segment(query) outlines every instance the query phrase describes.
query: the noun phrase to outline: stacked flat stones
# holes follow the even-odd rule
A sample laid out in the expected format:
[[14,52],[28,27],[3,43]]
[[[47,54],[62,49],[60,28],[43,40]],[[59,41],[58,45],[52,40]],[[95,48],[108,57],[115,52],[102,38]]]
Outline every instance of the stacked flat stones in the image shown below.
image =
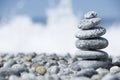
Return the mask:
[[91,12],[86,13],[84,16],[85,19],[81,20],[78,27],[80,29],[76,32],[75,36],[79,39],[75,42],[77,43],[75,44],[78,49],[76,52],[76,56],[78,56],[78,57],[83,59],[80,61],[79,62],[79,66],[82,68],[95,68],[95,69],[99,67],[106,67],[108,66],[108,62],[106,61],[108,58],[108,54],[105,52],[98,49],[101,49],[106,48],[108,45],[108,41],[104,38],[100,37],[106,33],[106,29],[103,28],[98,25],[101,21],[101,20],[102,19],[97,17],[97,13],[93,11],[89,11]]

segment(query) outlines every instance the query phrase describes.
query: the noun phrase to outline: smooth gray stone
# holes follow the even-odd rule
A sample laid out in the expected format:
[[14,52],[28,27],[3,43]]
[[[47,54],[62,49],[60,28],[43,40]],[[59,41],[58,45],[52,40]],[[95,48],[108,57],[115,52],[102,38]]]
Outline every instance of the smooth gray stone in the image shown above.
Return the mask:
[[98,14],[94,11],[91,11],[87,12],[84,16],[84,18],[88,19],[95,18],[97,15]]
[[55,75],[50,75],[46,74],[45,77],[45,79],[43,80],[61,80],[59,76]]
[[0,68],[0,76],[4,76],[2,77],[12,75],[18,75],[16,76],[20,75],[20,73],[24,72],[28,72],[26,68],[25,67],[23,68],[10,68],[6,67],[4,68]]
[[105,29],[101,27],[97,27],[87,30],[81,30],[77,31],[75,35],[77,39],[78,38],[81,39],[94,38],[99,37],[105,34],[106,33],[106,29]]
[[101,18],[91,18],[93,19],[89,19],[94,25],[94,26],[98,25],[101,21]]
[[[9,75],[9,80],[20,80],[20,78],[18,76],[12,75],[10,77]],[[1,80],[1,79],[0,78],[0,80]]]
[[86,19],[82,19],[84,20],[81,20],[78,26],[78,28],[83,29],[89,29],[95,27],[93,23],[92,22],[92,21]]
[[81,71],[77,72],[76,76],[78,77],[82,76],[91,77],[96,74],[98,74],[96,73],[98,72],[93,69],[82,69]]
[[0,80],[9,80],[2,77],[0,77]]
[[16,71],[11,68],[0,68],[0,76],[5,77],[5,76],[14,75],[19,75],[19,72]]
[[101,79],[104,80],[120,80],[117,76],[117,75],[112,74],[108,74],[106,75]]
[[101,18],[93,18],[91,19],[85,19],[81,20],[78,26],[79,29],[84,29],[82,30],[86,29],[90,29],[96,27],[97,24],[98,26],[99,22],[100,24]]
[[112,64],[115,66],[120,66],[120,56],[115,56],[117,57],[113,57],[112,60]]
[[10,60],[6,62],[5,62],[3,67],[10,67],[15,64],[16,64],[16,61],[12,59]]
[[68,66],[70,67],[70,68],[75,71],[80,71],[81,69],[79,65],[75,62],[74,62]]
[[36,80],[36,78],[35,74],[31,73],[22,73],[21,76],[22,79],[25,80]]
[[69,68],[64,68],[60,70],[59,74],[60,76],[63,75],[67,75],[65,76],[70,75],[71,75],[75,73]]
[[92,80],[90,78],[82,76],[83,77],[74,77],[69,80]]
[[37,56],[37,53],[33,52],[31,53],[27,53],[27,55],[25,55],[31,58],[33,58]]
[[110,62],[105,61],[101,61],[91,60],[92,61],[88,60],[84,60],[80,61],[77,61],[77,62],[81,69],[90,68],[96,69],[100,67],[104,68],[108,68],[110,66]]
[[49,73],[52,74],[57,74],[60,70],[61,69],[57,66],[51,66],[48,70]]
[[107,47],[108,45],[108,41],[104,38],[99,37],[99,38],[92,39],[78,40],[76,42],[76,44],[75,44],[78,49],[102,49]]
[[99,50],[77,50],[75,54],[76,57],[79,57],[83,59],[94,60],[92,59],[103,60],[108,59],[108,54],[106,52]]

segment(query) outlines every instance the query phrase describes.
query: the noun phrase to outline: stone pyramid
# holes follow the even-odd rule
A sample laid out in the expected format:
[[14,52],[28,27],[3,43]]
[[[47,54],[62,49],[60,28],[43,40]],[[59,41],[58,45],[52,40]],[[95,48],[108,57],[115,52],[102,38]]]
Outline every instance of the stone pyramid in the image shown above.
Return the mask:
[[107,67],[109,66],[109,62],[107,62],[108,56],[109,55],[105,52],[99,49],[103,49],[107,47],[108,45],[108,41],[104,38],[100,37],[106,33],[106,29],[102,27],[99,26],[100,22],[101,22],[101,18],[99,18],[97,17],[97,13],[93,11],[91,11],[89,12],[84,15],[84,19],[80,21],[79,25],[78,26],[79,30],[76,32],[75,37],[78,39],[75,44],[78,49],[75,54],[78,57],[83,59],[81,60],[80,60],[78,64],[79,64],[81,68],[93,68],[97,69],[99,67]]

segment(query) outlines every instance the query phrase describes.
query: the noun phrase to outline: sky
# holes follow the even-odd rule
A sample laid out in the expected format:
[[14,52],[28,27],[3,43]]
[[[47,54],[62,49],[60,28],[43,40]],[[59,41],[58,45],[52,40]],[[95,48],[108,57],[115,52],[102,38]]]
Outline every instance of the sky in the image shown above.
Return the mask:
[[[18,15],[25,15],[29,16],[33,18],[33,20],[37,21],[37,20],[42,22],[42,20],[47,20],[46,17],[46,10],[50,8],[51,2],[55,1],[54,2],[56,3],[53,5],[57,6],[60,1],[60,0],[0,0],[0,17],[8,17]],[[93,10],[99,13],[99,16],[103,18],[103,20],[109,23],[118,22],[120,21],[120,15],[119,17],[120,12],[120,8],[118,7],[120,7],[119,2],[120,4],[120,0],[72,0],[72,8],[74,12],[75,15],[79,18],[80,15],[82,15],[87,12],[91,10]]]
[[63,54],[69,52],[69,53],[74,54],[77,48],[75,46],[75,41],[76,39],[74,35],[77,30],[77,26],[81,19],[83,19],[83,15],[87,12],[92,10],[97,12],[98,13],[98,17],[102,18],[102,22],[103,23],[99,24],[104,26],[101,26],[107,29],[107,33],[102,37],[104,37],[109,40],[109,45],[106,49],[102,49],[111,55],[120,55],[120,43],[119,45],[120,37],[118,36],[120,33],[120,18],[119,13],[120,15],[119,4],[120,0],[69,0],[0,0],[0,52],[6,53],[4,52],[12,53],[25,52],[23,53],[36,52],[40,53],[42,52]]

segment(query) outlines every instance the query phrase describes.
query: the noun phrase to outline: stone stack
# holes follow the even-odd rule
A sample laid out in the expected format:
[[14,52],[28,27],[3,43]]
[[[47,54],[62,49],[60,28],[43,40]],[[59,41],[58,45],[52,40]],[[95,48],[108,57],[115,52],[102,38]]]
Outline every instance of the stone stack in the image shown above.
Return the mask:
[[97,13],[93,11],[91,11],[89,12],[84,15],[84,19],[80,21],[78,28],[79,28],[78,32],[76,32],[75,36],[77,36],[75,37],[79,39],[75,42],[77,43],[75,44],[78,49],[76,52],[76,56],[80,58],[81,58],[83,59],[78,62],[80,63],[78,63],[81,68],[92,68],[97,69],[99,67],[107,67],[109,63],[107,62],[108,56],[109,55],[105,52],[98,49],[101,49],[106,48],[108,45],[108,41],[104,38],[100,37],[106,33],[106,29],[103,28],[98,25],[101,21],[101,20],[102,19],[97,17]]

